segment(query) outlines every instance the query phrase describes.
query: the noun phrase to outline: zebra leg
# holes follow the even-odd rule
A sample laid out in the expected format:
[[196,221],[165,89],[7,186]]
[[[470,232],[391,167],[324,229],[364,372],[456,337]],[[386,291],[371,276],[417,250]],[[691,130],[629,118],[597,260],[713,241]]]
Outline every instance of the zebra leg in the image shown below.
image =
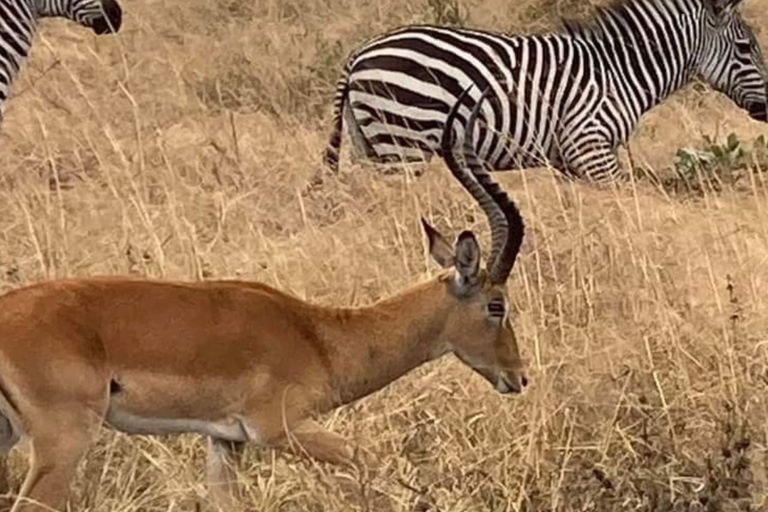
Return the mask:
[[620,181],[623,174],[618,159],[615,146],[606,139],[591,133],[573,141],[563,148],[564,167],[565,173],[595,183],[608,183]]
[[368,141],[362,131],[352,110],[349,106],[345,106],[342,113],[343,117],[351,143],[351,148],[350,155],[352,163],[357,163],[362,160],[376,161],[377,155],[374,149]]

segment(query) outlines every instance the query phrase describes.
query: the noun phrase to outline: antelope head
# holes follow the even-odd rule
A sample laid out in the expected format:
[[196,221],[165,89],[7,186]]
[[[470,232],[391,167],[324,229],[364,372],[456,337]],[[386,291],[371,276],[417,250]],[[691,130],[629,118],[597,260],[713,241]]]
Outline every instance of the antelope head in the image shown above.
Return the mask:
[[476,236],[470,231],[463,231],[453,245],[425,220],[422,220],[432,258],[444,268],[454,270],[446,279],[448,291],[456,303],[446,329],[445,349],[454,353],[457,357],[487,380],[501,393],[520,393],[527,383],[515,335],[511,324],[506,283],[521,247],[524,234],[524,224],[515,204],[490,176],[476,155],[474,137],[475,123],[487,91],[480,96],[466,123],[464,142],[461,146],[462,164],[457,157],[453,137],[454,125],[460,105],[468,92],[467,88],[448,115],[441,143],[442,154],[451,172],[478,203],[486,215],[491,229],[492,248],[486,266],[482,266],[480,249]]

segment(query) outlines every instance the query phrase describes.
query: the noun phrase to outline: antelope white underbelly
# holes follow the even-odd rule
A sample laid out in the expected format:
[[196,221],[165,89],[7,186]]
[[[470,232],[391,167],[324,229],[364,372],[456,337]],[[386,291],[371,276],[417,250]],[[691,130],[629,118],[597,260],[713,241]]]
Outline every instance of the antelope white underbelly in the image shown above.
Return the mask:
[[260,442],[261,437],[253,426],[243,417],[239,415],[231,415],[218,420],[204,420],[188,418],[161,418],[140,416],[121,409],[111,403],[105,418],[105,423],[112,428],[128,434],[143,435],[161,435],[170,434],[193,433],[210,436],[214,438],[234,442]]

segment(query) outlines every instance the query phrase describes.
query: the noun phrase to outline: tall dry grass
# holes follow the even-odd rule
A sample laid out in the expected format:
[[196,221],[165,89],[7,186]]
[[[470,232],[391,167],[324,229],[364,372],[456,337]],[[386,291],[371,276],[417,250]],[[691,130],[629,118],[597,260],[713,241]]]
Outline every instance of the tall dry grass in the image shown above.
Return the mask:
[[[768,505],[768,367],[768,192],[757,176],[744,191],[689,198],[671,197],[644,181],[614,189],[559,183],[546,171],[496,175],[519,203],[529,228],[522,255],[509,284],[518,336],[530,366],[531,387],[522,397],[506,400],[452,357],[430,364],[375,395],[323,419],[326,424],[382,458],[385,466],[374,474],[358,474],[266,451],[250,450],[242,474],[242,510],[277,511],[692,511],[765,510]],[[322,0],[123,0],[127,18],[120,37],[97,38],[67,23],[46,22],[10,103],[0,139],[0,268],[4,290],[51,277],[130,273],[170,279],[240,278],[264,281],[321,304],[367,305],[431,274],[417,217],[430,216],[445,230],[472,228],[487,236],[483,215],[437,161],[417,180],[410,173],[388,177],[344,161],[342,175],[314,183],[329,122],[331,89],[346,53],[368,37],[396,25],[433,19],[441,2]],[[121,511],[193,510],[205,502],[202,443],[194,435],[163,439],[131,437],[104,431],[78,477],[72,510]],[[765,130],[717,94],[690,88],[647,116],[631,144],[635,164],[660,170],[670,166],[676,148],[733,131],[745,140]],[[459,14],[472,26],[518,31],[551,27],[556,15],[589,12],[585,0],[461,0]],[[759,0],[748,0],[745,11],[754,24],[767,24],[768,16]],[[15,482],[20,482],[27,462],[21,452],[13,456]]]

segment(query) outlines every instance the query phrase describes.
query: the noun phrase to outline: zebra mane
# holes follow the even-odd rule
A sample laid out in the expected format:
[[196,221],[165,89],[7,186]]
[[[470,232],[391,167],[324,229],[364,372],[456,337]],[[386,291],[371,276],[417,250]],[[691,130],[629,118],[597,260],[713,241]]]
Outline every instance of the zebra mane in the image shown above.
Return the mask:
[[[562,32],[567,35],[582,38],[599,38],[605,34],[602,22],[607,18],[611,16],[618,18],[624,18],[627,13],[636,5],[640,3],[649,3],[661,6],[665,6],[674,5],[678,7],[683,7],[683,0],[617,0],[608,5],[595,7],[595,14],[586,19],[561,19],[562,28]],[[698,0],[703,4],[707,3],[710,0]]]

